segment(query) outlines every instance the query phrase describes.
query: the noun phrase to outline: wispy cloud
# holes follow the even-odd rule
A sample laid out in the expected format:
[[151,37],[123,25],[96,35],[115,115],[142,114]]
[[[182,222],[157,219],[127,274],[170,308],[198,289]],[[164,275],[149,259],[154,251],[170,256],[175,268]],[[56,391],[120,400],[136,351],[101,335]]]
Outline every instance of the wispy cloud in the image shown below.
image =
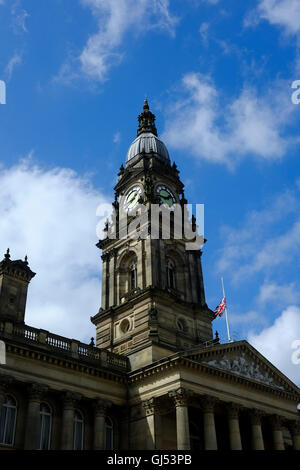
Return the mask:
[[[220,252],[218,257],[217,268],[218,272],[226,272],[230,271],[233,282],[238,283],[243,282],[258,273],[268,274],[278,266],[282,267],[292,263],[294,259],[299,259],[300,253],[300,202],[299,193],[292,191],[287,191],[275,197],[269,203],[267,208],[260,211],[253,211],[247,214],[243,223],[239,228],[223,227],[221,232],[223,241],[223,247]],[[281,228],[285,226],[285,231]]]
[[26,32],[28,32],[27,28],[26,23],[27,18],[30,16],[28,12],[22,7],[21,0],[16,0],[12,5],[11,9],[12,19],[12,26],[15,33],[18,34]]
[[287,36],[297,38],[295,43],[297,51],[297,56],[294,69],[298,72],[300,71],[300,9],[299,0],[259,0],[256,8],[249,11],[244,20],[244,25],[247,27],[255,26],[262,21],[267,21],[272,25],[281,29],[282,32]]
[[90,35],[87,42],[79,56],[68,62],[63,65],[56,79],[61,81],[70,82],[77,78],[87,78],[94,81],[103,82],[108,78],[108,73],[111,68],[122,60],[124,53],[124,43],[126,34],[132,33],[136,35],[155,29],[165,30],[169,35],[174,36],[177,19],[171,14],[169,6],[169,0],[154,0],[150,2],[147,0],[116,0],[81,0],[82,4],[90,9],[97,22],[98,30],[96,33]]
[[180,86],[178,95],[172,98],[172,103],[168,112],[169,117],[163,137],[172,148],[188,150],[195,157],[215,163],[225,164],[229,167],[234,167],[240,159],[250,155],[265,160],[272,160],[282,158],[286,153],[290,143],[298,143],[299,139],[289,139],[283,135],[283,131],[290,122],[290,118],[296,107],[290,102],[290,96],[286,91],[289,85],[280,83],[272,85],[272,97],[270,90],[259,94],[255,89],[245,85],[238,96],[229,98],[222,95],[210,77],[199,73],[188,73],[183,78]]
[[7,80],[8,82],[11,78],[14,71],[15,67],[21,64],[22,62],[22,55],[16,52],[13,56],[9,61],[5,69],[5,72],[7,76]]

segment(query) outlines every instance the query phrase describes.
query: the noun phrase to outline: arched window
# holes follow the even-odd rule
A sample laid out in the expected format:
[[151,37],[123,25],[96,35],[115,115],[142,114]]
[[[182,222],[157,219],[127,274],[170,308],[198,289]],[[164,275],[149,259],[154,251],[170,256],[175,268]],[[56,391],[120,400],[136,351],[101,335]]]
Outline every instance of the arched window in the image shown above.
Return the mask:
[[175,289],[175,272],[174,265],[172,261],[168,260],[167,267],[167,286],[172,289]]
[[12,446],[14,442],[15,427],[16,423],[17,408],[17,404],[15,399],[10,395],[6,395],[3,406],[1,411],[0,430],[0,444],[10,445]]
[[74,417],[74,450],[83,450],[83,445],[84,425],[84,421],[83,416],[81,412],[77,410],[75,410]]
[[50,447],[51,430],[52,424],[52,412],[50,407],[45,403],[41,403],[40,408],[40,422],[39,445],[39,449],[42,450],[48,450]]
[[129,279],[130,290],[133,290],[137,288],[137,268],[135,263],[130,266],[130,281]]
[[114,429],[113,422],[110,417],[106,417],[105,422],[105,449],[108,450],[113,450],[113,433]]

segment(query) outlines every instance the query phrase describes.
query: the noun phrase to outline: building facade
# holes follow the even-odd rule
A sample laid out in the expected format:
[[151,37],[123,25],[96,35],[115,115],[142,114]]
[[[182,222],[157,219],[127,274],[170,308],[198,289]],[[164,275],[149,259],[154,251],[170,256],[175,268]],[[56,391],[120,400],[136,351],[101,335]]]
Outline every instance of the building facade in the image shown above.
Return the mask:
[[[129,148],[125,166],[121,166],[115,190],[114,217],[106,224],[103,238],[96,246],[102,250],[102,307],[91,319],[96,328],[96,343],[86,344],[26,325],[25,316],[28,285],[36,274],[29,268],[28,260],[12,260],[8,250],[0,264],[0,339],[5,343],[6,363],[0,366],[0,449],[95,449],[226,450],[300,449],[300,418],[297,406],[300,401],[300,390],[246,341],[220,343],[218,337],[213,338],[212,327],[213,313],[206,304],[201,260],[202,251],[188,246],[186,234],[177,237],[177,225],[186,220],[186,199],[176,164],[171,164],[167,148],[157,136],[154,117],[146,101],[140,115],[137,136]],[[159,208],[158,219],[143,216],[143,210],[152,216],[155,208]],[[191,232],[196,232],[196,222],[194,218],[188,222]],[[177,207],[181,210],[179,218],[174,216]]]

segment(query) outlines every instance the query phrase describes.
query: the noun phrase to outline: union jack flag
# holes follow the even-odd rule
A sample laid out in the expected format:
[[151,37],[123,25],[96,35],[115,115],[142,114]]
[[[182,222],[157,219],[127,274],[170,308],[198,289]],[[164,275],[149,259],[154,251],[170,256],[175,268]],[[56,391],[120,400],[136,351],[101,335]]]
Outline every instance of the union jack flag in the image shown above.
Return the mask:
[[222,300],[220,303],[215,309],[214,311],[213,311],[215,315],[214,318],[219,317],[217,316],[221,317],[223,314],[225,310],[226,306],[226,301],[224,296]]

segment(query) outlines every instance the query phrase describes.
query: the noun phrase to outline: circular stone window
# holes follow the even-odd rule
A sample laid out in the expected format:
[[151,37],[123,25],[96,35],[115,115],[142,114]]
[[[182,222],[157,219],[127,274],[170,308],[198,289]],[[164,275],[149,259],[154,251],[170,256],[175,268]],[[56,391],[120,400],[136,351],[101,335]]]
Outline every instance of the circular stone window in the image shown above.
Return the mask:
[[120,324],[120,329],[122,332],[123,333],[127,333],[130,329],[130,321],[126,318],[127,319],[123,319]]

